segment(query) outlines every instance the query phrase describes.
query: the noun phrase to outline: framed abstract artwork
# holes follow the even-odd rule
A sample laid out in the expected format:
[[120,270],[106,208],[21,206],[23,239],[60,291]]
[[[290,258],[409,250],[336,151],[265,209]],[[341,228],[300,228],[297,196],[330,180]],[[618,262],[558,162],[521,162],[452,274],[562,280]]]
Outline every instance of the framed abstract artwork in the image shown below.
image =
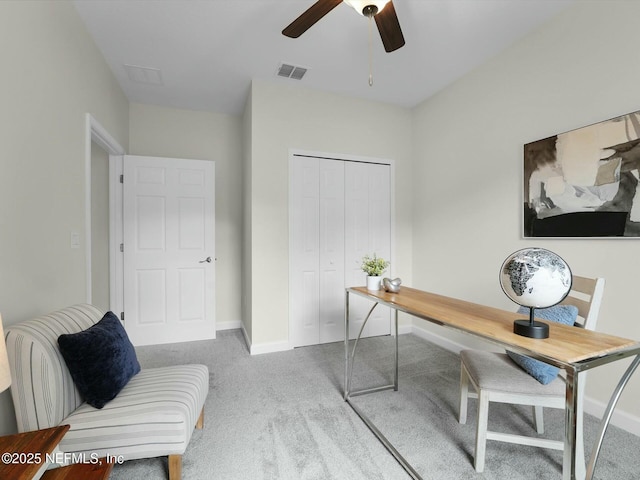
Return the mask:
[[640,111],[529,143],[524,146],[524,210],[523,237],[599,237],[603,238],[640,237]]

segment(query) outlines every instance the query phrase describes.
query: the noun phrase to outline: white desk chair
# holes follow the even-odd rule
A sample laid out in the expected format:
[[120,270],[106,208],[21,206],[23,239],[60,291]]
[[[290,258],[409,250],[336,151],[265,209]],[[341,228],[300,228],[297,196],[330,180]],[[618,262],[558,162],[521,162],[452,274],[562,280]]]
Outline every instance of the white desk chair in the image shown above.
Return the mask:
[[[564,378],[560,376],[548,384],[543,385],[523,370],[504,353],[498,353],[473,350],[464,350],[460,353],[461,359],[461,383],[459,421],[462,424],[466,423],[468,398],[478,398],[478,415],[474,463],[476,472],[482,472],[484,468],[486,441],[491,440],[555,449],[564,451],[564,442],[542,438],[488,431],[488,411],[490,402],[497,402],[533,406],[534,416],[534,426],[539,434],[544,433],[543,418],[543,407],[565,409],[565,385]],[[577,306],[578,310],[578,317],[575,326],[595,330],[605,282],[603,278],[592,279],[573,275],[572,291],[560,304]],[[583,398],[586,372],[582,372],[577,397],[576,421],[577,423],[576,456],[579,460],[577,467],[578,479],[585,476],[583,436]],[[469,383],[476,392],[469,391]]]

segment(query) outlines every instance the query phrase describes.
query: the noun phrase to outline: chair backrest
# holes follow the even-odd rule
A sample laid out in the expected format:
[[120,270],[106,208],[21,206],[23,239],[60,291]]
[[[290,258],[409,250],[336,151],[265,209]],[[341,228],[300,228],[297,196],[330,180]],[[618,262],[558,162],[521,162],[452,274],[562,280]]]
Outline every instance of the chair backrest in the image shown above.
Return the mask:
[[91,305],[76,305],[34,319],[8,326],[5,335],[12,379],[11,391],[19,432],[30,431],[59,425],[61,421],[82,404],[83,400],[73,381],[58,347],[57,339],[61,334],[78,332],[90,327],[102,318],[103,313]]
[[589,278],[573,275],[572,280],[572,287],[569,295],[560,304],[573,305],[578,308],[578,318],[575,325],[590,330],[595,330],[604,290],[605,282],[605,278]]

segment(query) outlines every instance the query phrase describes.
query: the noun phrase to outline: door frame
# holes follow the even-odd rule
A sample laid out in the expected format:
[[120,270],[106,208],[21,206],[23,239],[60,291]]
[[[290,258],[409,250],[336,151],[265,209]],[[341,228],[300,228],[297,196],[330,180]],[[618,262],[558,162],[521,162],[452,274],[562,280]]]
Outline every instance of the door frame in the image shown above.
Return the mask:
[[[92,221],[91,208],[92,192],[91,183],[92,171],[91,166],[92,148],[91,144],[94,142],[106,151],[109,155],[109,166],[111,171],[112,158],[120,157],[126,153],[124,149],[119,143],[90,113],[86,113],[85,118],[85,159],[84,163],[85,169],[85,277],[85,302],[91,304],[92,302],[92,244],[91,231]],[[110,294],[113,295],[114,284],[113,267],[113,263],[115,259],[112,254],[114,246],[112,244],[110,235],[109,251],[110,255]],[[109,205],[110,227],[112,227],[112,219],[113,205],[110,186],[110,200]]]
[[[288,212],[289,237],[288,260],[288,291],[291,291],[290,281],[293,277],[293,266],[291,260],[291,247],[293,244],[293,235],[291,225],[291,215],[294,200],[291,192],[293,180],[293,172],[292,163],[295,162],[297,157],[308,157],[348,162],[367,163],[389,165],[390,169],[390,232],[391,236],[390,241],[390,263],[394,266],[395,256],[396,233],[395,196],[395,161],[392,159],[388,159],[347,154],[331,153],[305,150],[290,148],[289,152],[288,175],[288,193],[289,197]],[[294,349],[293,328],[293,320],[291,314],[291,298],[289,298],[289,302],[287,306],[288,316],[288,345],[289,349]],[[391,327],[391,334],[394,335],[394,329]]]

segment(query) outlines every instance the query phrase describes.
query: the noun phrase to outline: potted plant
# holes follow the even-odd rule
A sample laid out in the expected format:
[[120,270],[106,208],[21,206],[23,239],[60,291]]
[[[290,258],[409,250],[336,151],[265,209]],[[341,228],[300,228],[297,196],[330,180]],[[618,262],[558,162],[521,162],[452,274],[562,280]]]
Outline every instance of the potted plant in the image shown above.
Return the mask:
[[365,255],[362,260],[361,268],[367,275],[367,290],[380,290],[381,278],[382,273],[386,270],[389,265],[389,262],[379,257],[374,252],[373,256]]

